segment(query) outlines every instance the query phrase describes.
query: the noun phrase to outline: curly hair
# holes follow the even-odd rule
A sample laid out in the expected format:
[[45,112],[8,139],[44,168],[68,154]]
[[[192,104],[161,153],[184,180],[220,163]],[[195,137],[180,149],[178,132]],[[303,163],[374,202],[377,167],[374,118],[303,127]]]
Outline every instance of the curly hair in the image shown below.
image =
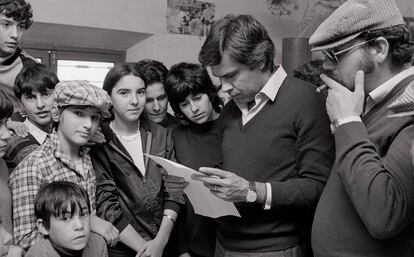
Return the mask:
[[214,110],[220,114],[223,104],[217,93],[217,89],[212,82],[206,69],[202,65],[182,62],[172,66],[168,72],[165,87],[166,92],[170,101],[170,104],[178,120],[183,124],[188,124],[189,122],[188,118],[182,113],[179,104],[185,100],[188,95],[207,94],[212,104]]
[[29,29],[33,22],[33,12],[30,3],[25,2],[25,0],[0,0],[0,14],[2,14],[9,18],[13,18],[15,21],[20,22],[24,22],[25,26],[25,29]]
[[168,70],[163,63],[160,62],[156,60],[148,59],[144,59],[142,60],[141,60],[135,64],[135,68],[142,74],[142,78],[147,86],[148,85],[155,83],[159,83],[164,84]]
[[411,63],[414,52],[414,43],[410,41],[410,33],[405,25],[397,25],[399,26],[394,26],[365,32],[358,37],[358,38],[366,41],[373,40],[368,43],[371,47],[377,43],[373,39],[380,37],[384,37],[388,41],[389,45],[389,54],[391,58],[391,62],[393,66],[398,69],[407,64]]
[[254,70],[264,64],[263,71],[273,71],[274,67],[275,49],[273,42],[263,25],[252,16],[248,15],[234,15],[230,14],[219,20],[214,23],[200,51],[198,59],[205,66],[211,66],[218,65],[221,61],[224,51],[228,52],[231,58],[235,61],[241,64],[246,65]]

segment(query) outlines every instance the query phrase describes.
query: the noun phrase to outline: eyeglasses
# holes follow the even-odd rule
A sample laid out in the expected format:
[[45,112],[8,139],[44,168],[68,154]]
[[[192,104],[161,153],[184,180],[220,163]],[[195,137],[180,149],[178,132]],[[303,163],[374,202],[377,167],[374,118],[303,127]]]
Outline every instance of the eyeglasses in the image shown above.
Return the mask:
[[337,56],[345,53],[352,50],[360,47],[376,39],[371,39],[373,40],[364,41],[349,47],[336,52],[335,52],[332,50],[323,50],[322,53],[332,64],[337,65],[339,62],[339,60]]

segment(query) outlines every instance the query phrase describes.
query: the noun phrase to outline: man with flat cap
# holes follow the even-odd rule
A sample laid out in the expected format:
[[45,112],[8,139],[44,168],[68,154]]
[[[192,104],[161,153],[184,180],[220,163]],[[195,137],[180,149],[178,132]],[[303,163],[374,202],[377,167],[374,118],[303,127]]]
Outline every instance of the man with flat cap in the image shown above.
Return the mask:
[[387,118],[391,111],[387,106],[397,99],[407,86],[414,81],[414,69],[410,63],[414,50],[413,44],[409,42],[410,36],[394,0],[349,0],[341,6],[319,26],[310,39],[314,51],[321,51],[325,57],[323,64],[326,73],[320,76],[328,88],[326,106],[335,138],[336,159],[329,179],[317,207],[312,230],[312,246],[315,256],[327,257],[344,256],[414,256],[414,232],[412,228],[414,217],[414,180],[410,149],[414,135],[413,121],[412,117],[396,118]]

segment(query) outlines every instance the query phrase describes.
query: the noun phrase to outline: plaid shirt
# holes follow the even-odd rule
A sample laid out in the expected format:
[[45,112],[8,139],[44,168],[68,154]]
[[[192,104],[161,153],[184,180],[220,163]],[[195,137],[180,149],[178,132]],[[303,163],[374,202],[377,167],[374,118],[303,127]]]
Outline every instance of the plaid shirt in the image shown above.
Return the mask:
[[18,165],[9,178],[9,182],[12,193],[13,213],[13,229],[14,243],[26,249],[34,243],[39,232],[36,227],[36,219],[34,211],[35,198],[38,191],[42,184],[57,181],[71,181],[81,186],[87,191],[91,205],[91,212],[95,212],[96,177],[93,169],[87,147],[81,147],[80,154],[82,162],[82,168],[80,169],[71,161],[64,154],[56,132],[53,132],[45,142],[45,143],[29,155]]

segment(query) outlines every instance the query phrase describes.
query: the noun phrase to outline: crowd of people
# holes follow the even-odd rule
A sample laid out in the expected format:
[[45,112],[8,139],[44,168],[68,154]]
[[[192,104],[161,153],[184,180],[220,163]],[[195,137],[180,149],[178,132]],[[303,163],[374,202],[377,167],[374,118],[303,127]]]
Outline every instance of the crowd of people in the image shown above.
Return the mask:
[[[320,24],[309,40],[312,50],[324,57],[297,68],[292,77],[279,65],[275,64],[275,45],[263,25],[254,16],[229,14],[214,22],[200,50],[197,63],[180,62],[167,69],[161,61],[149,59],[116,65],[106,75],[102,89],[81,80],[59,81],[57,75],[19,48],[21,37],[32,23],[32,8],[25,0],[0,0],[0,256],[55,257],[59,256],[109,257],[140,256],[161,257],[319,257],[414,256],[414,69],[413,65],[414,44],[394,0],[348,0]],[[200,172],[191,176],[216,197],[234,204],[240,215],[214,218],[198,215],[184,190],[191,182],[173,175],[149,158],[149,154],[177,162]],[[222,82],[219,88],[213,83],[208,70]],[[220,95],[219,90],[232,98],[227,103]]]

